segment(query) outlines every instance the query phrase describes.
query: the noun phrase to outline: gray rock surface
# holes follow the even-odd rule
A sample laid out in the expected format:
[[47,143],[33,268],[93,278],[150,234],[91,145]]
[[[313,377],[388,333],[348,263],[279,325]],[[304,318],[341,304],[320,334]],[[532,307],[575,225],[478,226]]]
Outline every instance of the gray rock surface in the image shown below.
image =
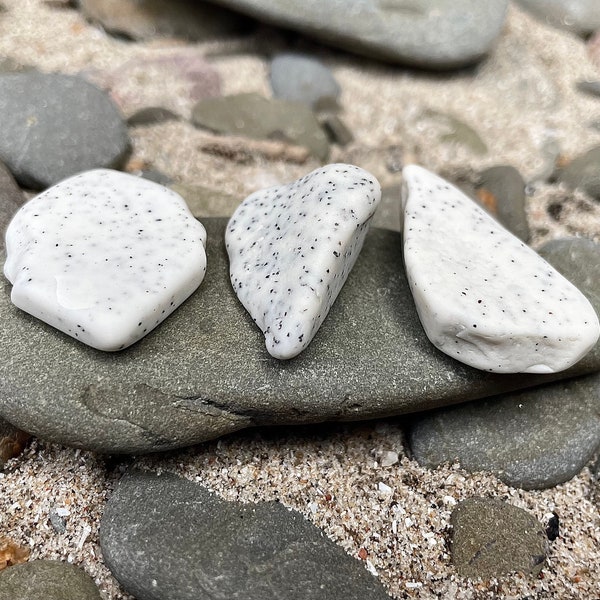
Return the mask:
[[230,217],[243,199],[238,197],[227,194],[219,190],[215,190],[201,185],[192,185],[175,183],[169,186],[177,193],[183,197],[190,210],[195,217],[201,219],[208,217]]
[[308,148],[313,155],[323,161],[329,154],[329,146],[327,137],[318,122],[313,112],[304,104],[275,99],[267,99],[255,93],[244,93],[220,98],[208,98],[197,103],[192,112],[192,122],[196,125],[218,133],[238,135],[256,139],[284,139],[292,143]]
[[422,465],[434,468],[444,463],[458,461],[461,467],[471,472],[483,471],[492,472],[508,485],[526,489],[541,489],[551,487],[567,481],[579,473],[592,458],[600,446],[600,375],[592,375],[516,393],[512,393],[423,414],[413,421],[408,432],[408,441],[414,457]]
[[511,232],[525,242],[529,240],[529,230],[525,206],[525,182],[517,169],[508,165],[499,165],[487,169],[481,173],[478,185],[478,199],[492,215]]
[[[513,393],[421,415],[413,421],[408,436],[411,449],[419,463],[431,467],[458,460],[463,468],[472,471],[484,470],[493,472],[507,484],[528,489],[545,488],[566,481],[576,475],[590,459],[600,444],[600,376],[593,375],[518,393]],[[538,253],[584,292],[598,313],[600,313],[600,245],[581,238],[565,238],[547,242]],[[592,352],[599,353],[598,344]]]
[[100,542],[106,564],[125,589],[139,600],[281,600],[330,600],[344,598],[348,600],[389,600],[388,596],[379,582],[358,561],[347,554],[298,512],[289,510],[277,502],[246,504],[225,501],[201,485],[168,473],[160,474],[135,470],[124,476],[107,504],[101,523]]
[[600,7],[597,0],[516,0],[519,4],[541,20],[560,28],[576,32],[582,35],[589,34],[600,28]]
[[274,96],[281,99],[305,104],[312,108],[320,103],[335,103],[340,95],[341,90],[331,71],[317,59],[307,55],[290,53],[278,54],[272,61],[270,69],[270,80]]
[[381,189],[382,194],[380,203],[373,217],[372,226],[379,227],[396,231],[401,231],[402,216],[401,203],[401,185],[399,184],[386,187]]
[[125,123],[107,94],[79,77],[57,74],[32,73],[0,75],[0,131],[0,159],[4,162],[22,186],[34,189],[43,189],[69,176],[88,169],[104,167],[118,168],[124,160],[129,148],[129,140]]
[[451,561],[461,576],[473,578],[479,577],[484,578],[496,577],[516,570],[527,575],[536,576],[543,567],[547,553],[547,538],[542,526],[533,515],[524,510],[497,499],[473,497],[460,502],[452,512],[450,523],[453,528],[451,548]]
[[472,64],[489,52],[503,25],[507,6],[507,0],[413,0],[409,2],[380,2],[376,0],[306,0],[300,3],[293,0],[216,0],[220,4],[245,13],[264,21],[308,34],[330,45],[346,49],[352,52],[392,62],[434,69],[448,69]]
[[[600,315],[600,245],[588,239],[574,237],[551,240],[538,249],[539,254],[556,268],[559,272],[582,290],[594,307],[598,315]],[[595,352],[599,351],[597,346]]]
[[559,172],[557,181],[562,182],[572,189],[580,189],[584,191],[593,198],[600,200],[600,146],[596,146],[574,159]]
[[138,40],[150,39],[159,36],[179,37],[196,42],[239,33],[248,30],[249,21],[240,15],[206,2],[198,2],[194,0],[79,0],[79,4],[85,16],[102,26],[106,31]]
[[100,594],[91,577],[78,567],[65,562],[46,560],[34,560],[23,564],[10,567],[0,573],[0,600],[101,600]]
[[7,227],[15,213],[18,209],[26,200],[25,196],[14,179],[11,173],[4,164],[0,161],[0,251],[3,251],[5,246],[5,233]]
[[226,219],[203,219],[207,232],[208,273],[199,289],[160,326],[135,345],[119,353],[105,353],[86,346],[15,308],[10,301],[10,285],[4,280],[0,288],[0,364],[7,365],[0,380],[0,415],[16,426],[43,439],[106,452],[146,452],[186,446],[254,425],[307,423],[334,420],[359,420],[419,411],[486,396],[600,369],[600,352],[598,347],[570,370],[553,375],[500,375],[481,372],[458,362],[436,350],[427,339],[419,322],[402,265],[400,234],[375,228],[369,233],[355,267],[313,342],[300,357],[284,362],[268,357],[262,334],[237,299],[231,287],[223,238]]

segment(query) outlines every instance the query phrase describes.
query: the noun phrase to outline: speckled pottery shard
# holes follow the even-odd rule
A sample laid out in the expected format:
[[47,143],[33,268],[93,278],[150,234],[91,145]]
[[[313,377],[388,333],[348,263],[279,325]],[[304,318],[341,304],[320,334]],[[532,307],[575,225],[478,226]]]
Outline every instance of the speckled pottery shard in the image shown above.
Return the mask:
[[183,302],[202,282],[206,268],[205,244],[206,234],[203,226],[194,219],[182,198],[172,191],[152,182],[116,171],[102,169],[88,171],[65,180],[32,199],[19,210],[7,229],[4,274],[13,285],[11,299],[16,306],[86,344],[101,350],[116,351],[135,343],[159,324]]
[[594,346],[600,334],[600,327],[596,313],[584,295],[536,253],[504,228],[460,191],[441,178],[418,166],[410,165],[403,169],[404,258],[408,279],[421,322],[430,341],[440,350],[464,363],[483,370],[501,373],[523,372],[532,373],[551,373],[564,370],[578,361]]
[[225,239],[230,261],[231,282],[236,294],[265,336],[267,351],[277,359],[290,359],[304,350],[314,337],[343,286],[361,250],[370,222],[381,196],[379,183],[370,173],[353,165],[332,164],[316,170],[290,184],[259,191],[248,197],[238,208],[228,223]]

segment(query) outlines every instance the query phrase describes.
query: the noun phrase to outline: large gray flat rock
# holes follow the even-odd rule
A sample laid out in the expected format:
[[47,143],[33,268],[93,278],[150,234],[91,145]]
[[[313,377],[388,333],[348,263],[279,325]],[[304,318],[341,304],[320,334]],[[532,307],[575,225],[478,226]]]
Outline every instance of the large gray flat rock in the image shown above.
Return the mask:
[[[600,369],[600,350],[598,346],[579,363],[565,372],[549,375],[485,373],[458,362],[436,350],[426,338],[417,316],[402,264],[400,233],[372,228],[350,277],[312,343],[300,356],[285,362],[270,357],[264,346],[263,335],[240,304],[231,287],[223,238],[226,219],[203,219],[207,232],[207,274],[201,286],[176,312],[141,341],[119,353],[105,353],[86,346],[15,308],[10,301],[10,285],[4,280],[0,288],[0,364],[4,365],[0,386],[0,416],[42,439],[105,452],[139,453],[187,446],[253,425],[310,423],[331,420],[358,420],[414,412],[469,400]],[[585,293],[585,282],[575,281]]]
[[484,56],[491,48],[503,25],[507,6],[507,0],[307,0],[300,2],[293,0],[215,0],[220,4],[267,22],[311,35],[324,42],[356,53],[392,62],[436,69],[454,68],[473,63]]

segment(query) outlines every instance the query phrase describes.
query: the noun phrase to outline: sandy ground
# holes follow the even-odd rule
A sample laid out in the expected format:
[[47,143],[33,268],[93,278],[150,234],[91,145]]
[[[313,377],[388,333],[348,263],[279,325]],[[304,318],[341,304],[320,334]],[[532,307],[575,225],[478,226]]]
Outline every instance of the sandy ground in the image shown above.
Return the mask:
[[[488,474],[469,475],[455,465],[428,472],[406,457],[399,419],[375,422],[241,433],[182,452],[143,459],[145,463],[174,470],[207,485],[227,498],[248,501],[277,498],[304,513],[354,556],[361,557],[395,598],[600,598],[600,513],[590,500],[593,481],[588,469],[566,484],[544,491],[526,492],[510,488]],[[345,149],[334,148],[330,160],[351,162],[370,170],[384,186],[400,183],[400,166],[413,160],[443,174],[472,181],[480,168],[502,163],[515,164],[530,183],[527,210],[535,246],[550,238],[578,234],[600,241],[600,205],[583,195],[539,182],[555,160],[567,160],[600,143],[600,131],[589,124],[600,119],[600,100],[575,91],[575,81],[600,78],[600,74],[588,59],[583,40],[540,24],[512,7],[503,34],[490,58],[474,68],[449,75],[431,74],[387,66],[302,41],[292,48],[313,52],[331,67],[342,88],[342,116],[357,140]],[[95,578],[105,600],[129,599],[104,567],[98,542],[98,524],[105,503],[127,462],[35,441],[0,474],[0,535],[30,549],[32,558],[58,558],[79,564]],[[473,581],[459,577],[450,565],[448,544],[449,514],[457,501],[474,495],[495,496],[529,510],[543,522],[554,509],[561,518],[561,536],[551,544],[548,563],[537,580],[514,575],[496,580]],[[77,11],[53,9],[39,0],[2,0],[8,11],[0,17],[0,53],[48,72],[106,72],[134,59],[160,56],[182,43],[163,39],[134,44],[112,38],[83,19]],[[209,135],[182,121],[132,129],[132,165],[150,165],[184,184],[207,186],[242,198],[260,187],[294,179],[319,165],[313,160],[300,164],[256,158],[242,162],[198,149]],[[253,91],[269,95],[268,62],[263,54],[290,48],[283,35],[262,36],[193,46],[220,72],[224,94]],[[480,156],[464,146],[442,141],[448,126],[431,117],[431,110],[453,115],[474,127],[488,147],[488,153]],[[58,534],[48,518],[57,511],[63,516],[67,530]],[[564,204],[559,221],[549,217],[545,207],[558,200]],[[181,99],[177,108],[186,117],[192,104]]]

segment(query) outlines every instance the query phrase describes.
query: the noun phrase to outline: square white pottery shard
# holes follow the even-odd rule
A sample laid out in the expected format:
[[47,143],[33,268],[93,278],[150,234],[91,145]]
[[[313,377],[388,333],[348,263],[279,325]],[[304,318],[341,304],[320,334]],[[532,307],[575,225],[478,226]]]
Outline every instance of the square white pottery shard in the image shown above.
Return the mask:
[[115,171],[102,169],[85,172],[60,182],[29,201],[16,213],[6,232],[6,260],[3,271],[12,285],[11,300],[16,306],[84,343],[101,350],[112,351],[120,350],[138,341],[171,314],[202,282],[206,269],[205,228],[193,217],[183,199],[174,192],[148,180]]
[[307,347],[320,327],[346,280],[361,250],[368,227],[381,196],[379,183],[371,174],[356,166],[344,164],[331,164],[312,172],[292,183],[259,191],[249,196],[238,208],[228,223],[225,238],[230,261],[231,282],[236,294],[265,336],[267,350],[275,358],[288,359],[297,355]]
[[404,260],[410,287],[421,322],[430,341],[443,352],[464,363],[483,370],[501,373],[551,373],[566,369],[578,361],[594,346],[600,334],[598,317],[586,297],[533,250],[501,226],[498,222],[460,191],[443,179],[419,166],[409,165],[403,169]]

